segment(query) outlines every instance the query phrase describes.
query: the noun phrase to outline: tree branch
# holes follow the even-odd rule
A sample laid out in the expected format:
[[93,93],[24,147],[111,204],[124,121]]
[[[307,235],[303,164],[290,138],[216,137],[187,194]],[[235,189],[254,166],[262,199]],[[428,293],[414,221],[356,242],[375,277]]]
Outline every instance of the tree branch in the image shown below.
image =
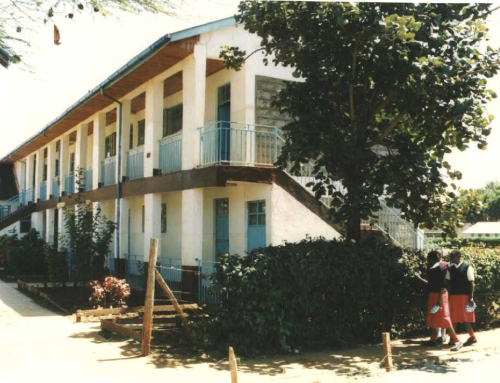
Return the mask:
[[387,138],[406,114],[406,112],[401,112],[389,126],[378,138],[371,142],[368,142],[368,147],[371,147],[381,143],[386,138]]
[[484,72],[494,67],[500,66],[500,61],[498,61],[482,69],[480,69],[465,73],[465,74],[459,77],[458,76],[458,80],[464,79],[466,77]]
[[388,97],[376,108],[372,115],[372,117],[373,117],[388,105],[390,101],[390,98]]

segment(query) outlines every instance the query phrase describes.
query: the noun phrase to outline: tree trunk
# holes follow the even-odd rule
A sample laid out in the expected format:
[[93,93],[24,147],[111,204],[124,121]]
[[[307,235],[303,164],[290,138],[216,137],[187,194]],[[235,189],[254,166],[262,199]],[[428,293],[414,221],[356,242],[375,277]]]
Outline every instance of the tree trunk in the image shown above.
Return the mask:
[[357,242],[359,242],[361,238],[361,226],[360,209],[353,206],[351,209],[351,214],[349,219],[347,223],[347,240],[351,240],[352,239],[356,241]]

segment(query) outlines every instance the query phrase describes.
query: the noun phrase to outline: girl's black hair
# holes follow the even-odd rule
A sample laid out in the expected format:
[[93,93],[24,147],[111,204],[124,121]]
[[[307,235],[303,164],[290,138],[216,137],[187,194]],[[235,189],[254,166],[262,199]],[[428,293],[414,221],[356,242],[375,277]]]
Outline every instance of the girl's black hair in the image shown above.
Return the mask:
[[438,252],[433,250],[428,253],[427,258],[428,261],[432,261],[436,262],[440,259],[439,258]]

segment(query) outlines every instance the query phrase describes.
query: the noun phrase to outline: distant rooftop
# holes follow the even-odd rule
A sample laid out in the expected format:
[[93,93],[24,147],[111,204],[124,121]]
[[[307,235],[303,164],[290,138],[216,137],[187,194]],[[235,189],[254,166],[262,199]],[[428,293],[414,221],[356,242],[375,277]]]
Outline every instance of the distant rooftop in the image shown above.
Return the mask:
[[465,230],[460,234],[495,234],[500,233],[500,222],[478,222]]

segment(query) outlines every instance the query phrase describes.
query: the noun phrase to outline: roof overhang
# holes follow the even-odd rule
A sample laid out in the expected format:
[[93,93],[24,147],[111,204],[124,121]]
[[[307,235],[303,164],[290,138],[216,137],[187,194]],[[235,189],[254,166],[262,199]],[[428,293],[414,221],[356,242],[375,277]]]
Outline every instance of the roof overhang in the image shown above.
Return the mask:
[[[163,72],[192,54],[194,47],[201,34],[228,27],[236,24],[234,17],[230,17],[170,34],[165,35],[132,59],[75,103],[54,120],[48,124],[39,132],[24,142],[17,148],[0,160],[4,164],[11,164],[26,157],[33,152],[39,149],[101,110],[114,103],[101,93],[101,88],[105,90],[106,94],[116,99],[120,99],[141,85]],[[223,68],[223,64],[217,60],[209,59],[207,63],[207,77]]]

